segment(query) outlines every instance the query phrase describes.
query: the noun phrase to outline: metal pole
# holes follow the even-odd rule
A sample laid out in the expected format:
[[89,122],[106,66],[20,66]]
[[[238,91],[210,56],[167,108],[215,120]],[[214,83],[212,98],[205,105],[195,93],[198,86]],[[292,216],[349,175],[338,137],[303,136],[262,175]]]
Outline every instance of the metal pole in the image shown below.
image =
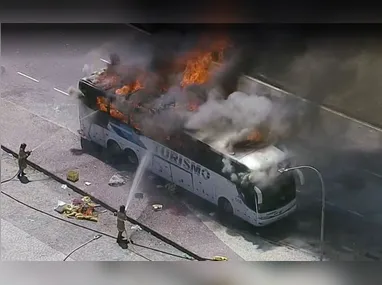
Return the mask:
[[309,169],[315,172],[319,178],[321,185],[322,196],[321,215],[320,239],[320,261],[323,261],[324,251],[324,236],[325,220],[325,216],[326,196],[326,191],[324,181],[320,171],[315,168],[311,166],[305,165],[301,166],[299,166],[282,169],[279,170],[280,173],[289,171],[293,170],[304,169]]

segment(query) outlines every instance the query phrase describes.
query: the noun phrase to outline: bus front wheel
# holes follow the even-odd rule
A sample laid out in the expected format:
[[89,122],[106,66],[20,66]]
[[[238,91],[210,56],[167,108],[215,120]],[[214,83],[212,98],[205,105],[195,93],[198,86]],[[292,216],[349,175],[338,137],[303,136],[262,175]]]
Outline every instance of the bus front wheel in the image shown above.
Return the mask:
[[218,206],[219,214],[224,217],[229,217],[233,216],[233,208],[230,202],[225,198],[221,197],[220,199],[219,197]]

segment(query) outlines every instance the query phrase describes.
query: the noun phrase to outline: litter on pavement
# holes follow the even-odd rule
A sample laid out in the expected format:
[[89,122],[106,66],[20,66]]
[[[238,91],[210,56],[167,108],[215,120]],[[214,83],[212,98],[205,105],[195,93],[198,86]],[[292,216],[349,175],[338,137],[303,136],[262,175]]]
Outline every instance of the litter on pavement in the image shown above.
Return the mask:
[[116,174],[112,176],[109,181],[108,185],[111,186],[116,187],[124,185],[126,183],[124,177],[120,176],[122,175]]
[[152,206],[155,211],[157,211],[162,210],[163,206],[164,205],[158,204],[153,204]]
[[138,225],[133,225],[132,227],[131,225],[131,230],[137,231],[141,231],[143,229]]
[[64,215],[69,218],[74,218],[82,220],[87,220],[97,222],[98,220],[98,216],[99,212],[95,208],[100,206],[94,203],[89,197],[86,196],[81,199],[74,199],[70,205],[66,203],[58,200],[58,204],[54,211]]
[[67,190],[67,185],[66,184],[62,184],[61,187],[61,188],[65,190],[66,188]]
[[138,199],[143,199],[144,196],[143,193],[137,193],[133,196]]
[[68,170],[67,176],[67,180],[73,182],[77,182],[79,179],[79,173],[78,171],[70,170],[69,172]]
[[84,183],[86,186],[90,186],[92,184],[90,182],[86,182]]
[[167,183],[165,186],[166,189],[172,194],[176,194],[177,190],[177,185],[173,183]]

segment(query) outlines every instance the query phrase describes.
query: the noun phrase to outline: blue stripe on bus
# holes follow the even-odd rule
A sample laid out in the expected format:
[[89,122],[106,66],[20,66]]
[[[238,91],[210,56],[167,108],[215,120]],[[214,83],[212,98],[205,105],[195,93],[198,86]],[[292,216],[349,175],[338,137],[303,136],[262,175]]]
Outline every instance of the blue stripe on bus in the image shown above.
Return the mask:
[[111,130],[121,137],[145,149],[147,149],[146,147],[140,139],[139,135],[136,134],[133,129],[124,124],[113,122],[112,124],[110,121],[110,124]]

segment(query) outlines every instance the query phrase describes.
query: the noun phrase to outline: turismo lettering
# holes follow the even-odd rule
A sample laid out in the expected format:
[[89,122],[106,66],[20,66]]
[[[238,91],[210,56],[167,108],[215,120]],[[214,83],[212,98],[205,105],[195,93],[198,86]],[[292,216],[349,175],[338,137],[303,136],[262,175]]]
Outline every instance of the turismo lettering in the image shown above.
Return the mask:
[[201,176],[206,180],[210,179],[210,174],[208,170],[204,168],[187,158],[165,147],[158,145],[156,145],[155,151],[157,155],[161,156],[162,158],[179,166],[187,171],[190,171],[195,174],[199,176]]

